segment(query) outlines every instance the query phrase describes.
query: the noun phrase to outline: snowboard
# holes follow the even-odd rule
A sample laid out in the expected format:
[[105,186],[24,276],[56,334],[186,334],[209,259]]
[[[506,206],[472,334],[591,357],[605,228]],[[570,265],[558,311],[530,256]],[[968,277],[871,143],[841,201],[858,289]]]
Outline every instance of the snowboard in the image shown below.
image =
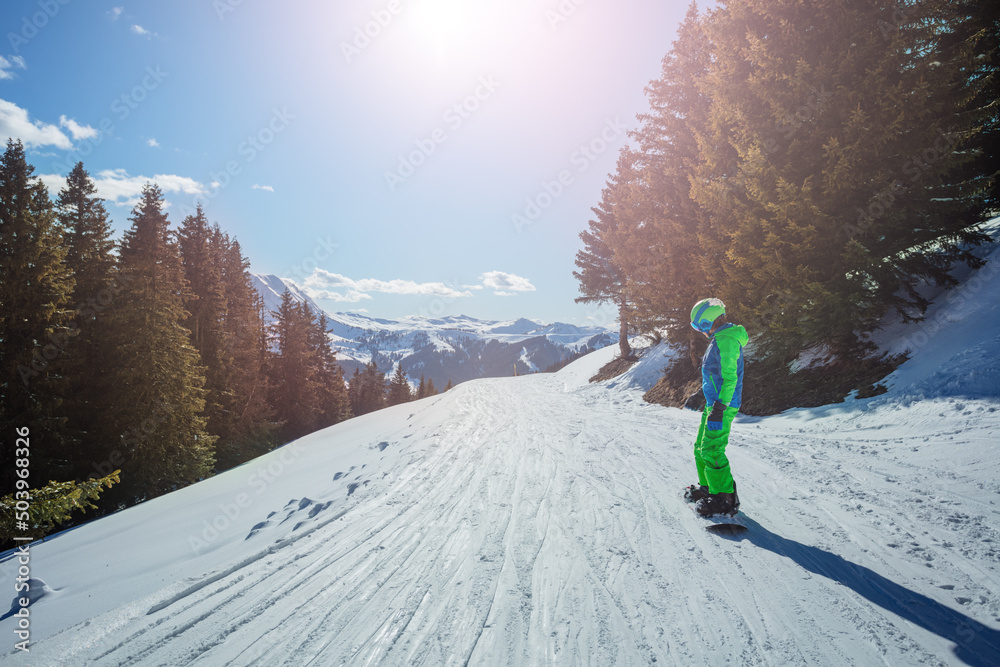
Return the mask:
[[729,522],[713,523],[707,526],[706,530],[711,533],[721,535],[734,535],[743,533],[748,530],[747,526],[741,523],[735,521]]
[[682,490],[681,498],[690,508],[697,518],[707,523],[706,530],[711,533],[719,535],[733,535],[743,533],[749,529],[742,521],[742,513],[738,512],[735,516],[719,515],[708,517],[704,517],[697,513],[696,503],[691,502],[685,498]]

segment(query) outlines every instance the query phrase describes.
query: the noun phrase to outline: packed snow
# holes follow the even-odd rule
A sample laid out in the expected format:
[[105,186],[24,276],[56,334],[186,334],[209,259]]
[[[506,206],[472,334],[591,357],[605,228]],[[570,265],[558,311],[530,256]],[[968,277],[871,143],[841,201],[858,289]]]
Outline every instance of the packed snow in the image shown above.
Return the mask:
[[[739,417],[729,449],[748,532],[732,537],[711,535],[679,494],[695,478],[691,450],[699,414],[647,404],[640,398],[668,361],[667,346],[650,347],[626,374],[600,384],[587,380],[618,351],[613,347],[594,352],[557,373],[466,382],[445,394],[356,418],[298,440],[225,474],[33,545],[29,574],[44,594],[30,606],[31,653],[14,651],[16,616],[0,620],[0,636],[9,638],[3,661],[12,665],[205,665],[474,664],[998,665],[1000,658],[1000,389],[996,373],[1000,350],[1000,286],[987,265],[975,291],[979,309],[945,298],[936,306],[934,335],[921,323],[887,332],[886,346],[911,347],[914,356],[886,381],[891,390],[881,396],[763,418]],[[0,564],[4,587],[12,598],[18,558],[9,552]]]

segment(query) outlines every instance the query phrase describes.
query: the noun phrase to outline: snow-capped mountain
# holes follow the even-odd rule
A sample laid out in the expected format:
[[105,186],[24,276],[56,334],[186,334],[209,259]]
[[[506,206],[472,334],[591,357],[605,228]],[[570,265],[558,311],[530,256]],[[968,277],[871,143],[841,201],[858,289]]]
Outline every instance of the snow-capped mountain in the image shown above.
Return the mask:
[[382,372],[390,372],[400,363],[411,379],[423,376],[442,388],[449,380],[455,383],[483,377],[498,377],[543,370],[587,349],[599,349],[616,342],[616,333],[600,327],[584,327],[563,323],[546,324],[525,318],[509,321],[487,321],[462,315],[437,318],[412,316],[396,320],[376,318],[357,313],[331,313],[324,310],[292,281],[275,276],[254,274],[254,285],[262,297],[268,313],[277,310],[283,292],[288,291],[295,300],[307,303],[314,312],[325,312],[329,322],[328,331],[338,357],[346,372],[374,360]]

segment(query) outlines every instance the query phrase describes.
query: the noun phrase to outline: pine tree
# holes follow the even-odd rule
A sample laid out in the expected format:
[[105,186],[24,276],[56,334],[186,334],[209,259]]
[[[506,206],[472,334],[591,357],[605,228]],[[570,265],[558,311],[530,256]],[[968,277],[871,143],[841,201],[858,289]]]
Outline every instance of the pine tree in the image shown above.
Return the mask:
[[[184,323],[191,333],[191,344],[198,349],[204,364],[209,365],[209,360],[216,365],[224,347],[222,325],[228,307],[222,280],[222,241],[215,237],[215,231],[209,225],[200,203],[194,213],[183,220],[177,234],[178,248],[190,295],[185,305],[188,315]],[[212,371],[221,373],[220,369]]]
[[191,340],[205,366],[207,397],[205,413],[209,432],[217,437],[217,470],[225,470],[268,451],[276,444],[277,430],[271,419],[266,371],[267,352],[261,301],[253,287],[248,264],[238,245],[216,225],[210,227],[199,204],[194,214],[184,220],[178,236],[185,273],[194,297],[187,305],[189,316],[184,325],[191,331]]
[[447,392],[453,388],[454,386],[451,380],[449,379],[443,392]]
[[388,394],[386,402],[388,406],[392,406],[397,405],[411,401],[413,397],[409,382],[401,364],[397,364],[395,373],[389,384]]
[[273,401],[278,419],[283,423],[282,432],[285,439],[292,439],[339,422],[350,417],[355,406],[360,406],[364,399],[357,397],[363,385],[352,380],[351,392],[345,385],[343,373],[327,335],[327,319],[322,312],[317,318],[306,303],[296,303],[287,290],[283,295],[273,328],[278,348],[271,361],[271,385],[273,389]]
[[29,427],[32,446],[32,469],[35,475],[58,475],[72,454],[66,450],[62,430],[65,421],[59,396],[65,389],[60,367],[64,352],[71,343],[69,299],[74,285],[72,274],[66,267],[62,231],[58,225],[45,186],[32,176],[34,170],[26,161],[22,142],[10,139],[0,162],[0,342],[0,430],[8,435],[0,440],[5,466],[0,494],[13,491],[15,438],[11,436],[18,427]]
[[612,285],[623,284],[632,321],[644,330],[663,330],[693,356],[698,340],[687,326],[690,306],[704,296],[720,296],[737,319],[749,327],[754,344],[749,361],[792,387],[787,364],[806,348],[824,348],[843,365],[872,351],[868,336],[890,310],[907,319],[920,318],[928,304],[922,285],[954,285],[951,271],[956,265],[981,266],[973,250],[988,239],[978,229],[988,210],[995,209],[1000,159],[996,105],[1000,5],[965,0],[899,4],[888,0],[868,3],[730,0],[701,15],[693,3],[657,79],[646,88],[651,112],[641,115],[642,127],[629,135],[638,145],[624,152],[584,240],[580,274],[593,278],[583,295],[609,298]]
[[705,124],[710,101],[697,85],[711,62],[710,43],[706,40],[704,20],[692,2],[671,48],[662,61],[660,78],[651,82],[645,90],[650,106],[649,112],[639,116],[642,125],[629,136],[638,143],[626,160],[620,160],[613,197],[609,197],[609,213],[617,213],[615,233],[608,238],[617,262],[625,273],[634,316],[641,330],[663,332],[672,342],[688,348],[689,355],[697,344],[689,325],[690,307],[699,299],[717,294],[718,286],[714,268],[718,256],[725,249],[706,234],[708,213],[691,198],[691,179],[701,158],[700,142],[710,140],[710,133]]
[[[954,174],[959,196],[973,197],[985,216],[1000,209],[1000,116],[996,108],[1000,94],[1000,4],[975,0],[932,0],[920,6],[928,19],[919,22],[920,38],[928,55],[928,67],[932,66],[938,78],[946,77],[950,85],[939,85],[934,88],[942,108],[951,108],[958,135],[955,151],[971,158]],[[887,32],[899,28],[883,24],[882,29]]]
[[66,266],[74,274],[75,284],[70,302],[75,308],[73,325],[76,335],[67,353],[68,397],[67,402],[68,428],[80,441],[75,457],[73,477],[87,477],[94,473],[93,465],[102,462],[104,449],[98,441],[107,408],[102,389],[107,383],[107,374],[118,358],[118,352],[109,345],[106,314],[109,306],[123,288],[116,278],[116,260],[108,215],[96,187],[82,163],[77,163],[67,178],[67,186],[59,193],[57,208],[59,220],[66,233]]
[[358,412],[362,406],[362,399],[364,380],[359,367],[355,367],[354,371],[351,378],[348,383],[348,393],[352,414],[358,416],[363,413]]
[[29,513],[30,528],[26,531],[18,528],[15,519],[19,496],[11,494],[0,498],[0,545],[5,550],[20,545],[14,540],[27,532],[33,539],[39,539],[52,532],[60,525],[72,521],[72,512],[83,512],[89,509],[96,510],[100,508],[92,502],[98,500],[105,487],[109,488],[120,481],[119,471],[114,471],[103,477],[91,479],[77,483],[76,481],[58,482],[51,481],[43,487],[32,489],[27,493],[31,499]]
[[340,422],[351,417],[351,406],[342,370],[336,359],[336,355],[328,336],[328,323],[325,313],[321,312],[313,327],[313,352],[315,360],[314,374],[317,384],[321,429]]
[[200,203],[194,213],[183,220],[177,234],[178,245],[184,277],[187,283],[190,296],[184,304],[187,316],[182,325],[190,332],[190,344],[198,353],[205,377],[205,410],[206,428],[209,433],[218,437],[217,446],[228,440],[228,425],[224,424],[227,412],[232,406],[229,397],[233,366],[232,349],[228,342],[224,324],[228,308],[222,274],[222,254],[224,250],[220,239],[215,239]]
[[310,327],[304,316],[303,311],[292,297],[290,292],[286,291],[281,295],[281,301],[272,326],[276,349],[271,360],[270,383],[272,391],[272,404],[281,427],[282,438],[286,441],[300,437],[315,430],[319,408],[311,374],[310,347]]
[[151,498],[208,476],[212,468],[215,437],[205,432],[205,380],[196,350],[189,344],[190,332],[181,325],[189,317],[183,306],[188,291],[176,242],[171,237],[159,187],[147,183],[130,219],[132,225],[125,233],[119,250],[119,270],[123,284],[127,285],[108,308],[109,341],[118,352],[118,361],[103,392],[108,396],[107,437],[107,460],[117,467],[120,461],[122,483],[109,493],[131,503]]
[[709,117],[712,141],[702,141],[701,165],[692,178],[694,199],[710,212],[710,238],[725,252],[719,253],[720,296],[750,320],[768,327],[756,350],[785,362],[805,347],[823,344],[846,358],[868,348],[861,334],[871,331],[890,308],[907,318],[921,315],[928,302],[916,289],[921,281],[950,285],[949,269],[957,262],[979,264],[968,248],[982,242],[973,201],[955,195],[950,174],[970,158],[953,150],[964,128],[934,92],[950,82],[912,28],[922,20],[917,5],[897,29],[882,31],[879,26],[900,9],[894,2],[805,4],[792,0],[764,4],[742,0],[713,10],[706,30],[715,58],[700,87],[712,96]]
[[76,327],[82,330],[76,347],[88,345],[86,329],[88,325],[97,320],[118,289],[114,277],[116,262],[109,218],[102,199],[96,196],[97,188],[82,162],[78,162],[67,178],[67,186],[59,194],[56,206],[60,223],[65,230],[66,265],[74,274],[75,283],[72,299],[75,309]]
[[428,378],[425,389],[425,395],[428,397],[437,395],[438,393],[435,387],[432,379]]
[[365,367],[362,377],[364,378],[362,398],[362,411],[357,414],[362,414],[379,410],[385,407],[385,401],[387,390],[387,383],[385,375],[379,371],[375,362],[371,361]]
[[226,388],[221,399],[223,409],[220,415],[218,430],[218,469],[223,470],[267,452],[277,443],[278,432],[269,398],[270,389],[267,372],[268,344],[263,315],[263,301],[253,286],[248,260],[244,257],[238,241],[227,236],[216,225],[213,229],[211,243],[212,253],[221,257],[221,268],[224,296],[227,307],[223,324],[225,335],[226,353],[231,360]]
[[428,397],[427,390],[427,386],[425,378],[423,374],[422,374],[419,381],[418,386],[415,397],[417,399],[422,399]]
[[629,152],[623,149],[618,161],[618,172],[603,192],[603,199],[599,206],[592,209],[598,219],[589,221],[589,229],[579,233],[585,248],[577,252],[575,264],[581,269],[572,273],[579,282],[582,295],[574,300],[578,303],[614,304],[618,308],[620,329],[619,336],[619,346],[622,359],[633,357],[628,337],[630,303],[628,297],[628,279],[618,260],[612,247],[612,238],[618,230],[619,218],[628,215],[627,203],[623,203],[620,213],[618,199],[623,176],[629,169]]
[[365,414],[384,408],[386,404],[386,396],[387,382],[384,374],[379,371],[375,362],[372,361],[365,365],[364,370],[356,369],[349,385],[349,390],[352,412],[356,417]]
[[324,363],[321,347],[327,342],[325,332],[319,331],[314,313],[307,303],[301,301],[296,304],[299,325],[305,333],[305,343],[304,372],[300,379],[304,396],[303,415],[299,423],[304,433],[311,433],[325,426],[323,419],[322,390]]

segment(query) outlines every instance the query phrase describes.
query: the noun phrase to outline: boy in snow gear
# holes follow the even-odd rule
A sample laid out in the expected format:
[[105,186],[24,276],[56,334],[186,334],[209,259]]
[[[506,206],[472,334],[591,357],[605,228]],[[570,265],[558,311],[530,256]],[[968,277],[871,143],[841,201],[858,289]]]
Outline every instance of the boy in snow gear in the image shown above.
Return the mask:
[[695,502],[698,513],[703,516],[726,515],[733,516],[738,512],[739,501],[726,452],[731,424],[741,405],[744,362],[743,349],[749,341],[745,327],[727,322],[725,315],[725,306],[720,299],[710,298],[698,302],[691,311],[691,326],[711,340],[702,361],[702,389],[706,403],[694,449],[699,483],[686,488],[684,497],[691,502]]

